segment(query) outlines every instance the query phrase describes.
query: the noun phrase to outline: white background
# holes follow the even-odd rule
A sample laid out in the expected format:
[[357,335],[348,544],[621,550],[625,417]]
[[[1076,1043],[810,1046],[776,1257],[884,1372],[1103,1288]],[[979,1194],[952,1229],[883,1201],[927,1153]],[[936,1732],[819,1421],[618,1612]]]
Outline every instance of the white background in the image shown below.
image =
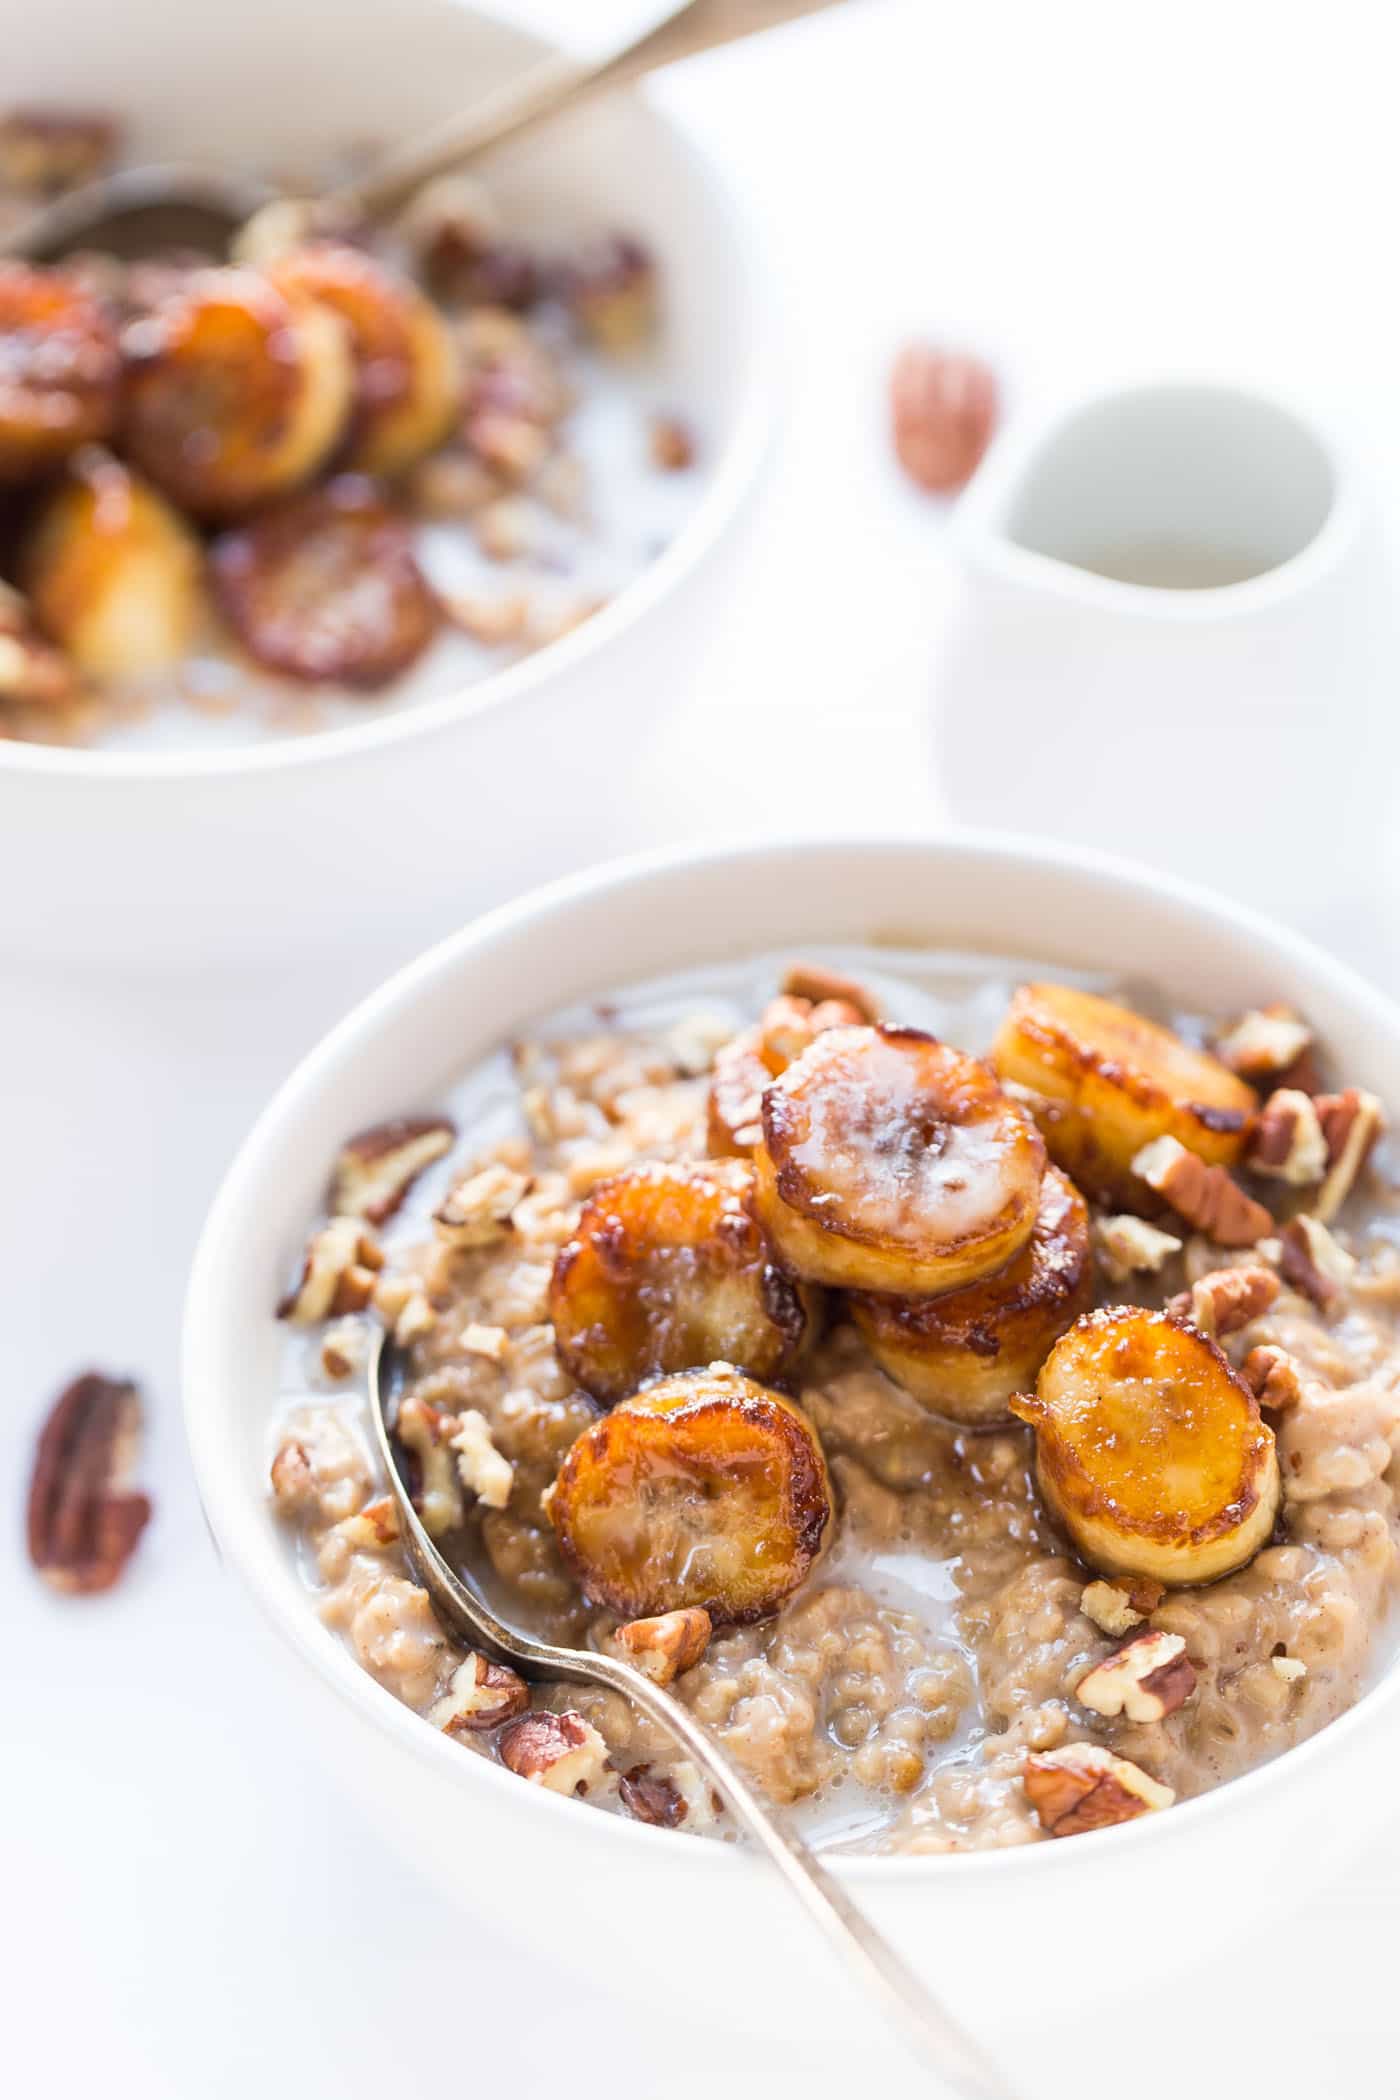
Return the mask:
[[[819,2094],[900,2078],[893,2062],[737,2052],[723,2031],[723,1995],[763,1981],[718,1977],[714,2028],[681,2034],[615,1995],[627,1948],[596,1947],[590,1990],[546,1974],[412,1879],[336,1798],[269,1674],[263,1634],[220,1576],[193,1496],[178,1424],[175,1333],[187,1254],[220,1166],[292,1059],[395,958],[361,955],[350,968],[176,986],[0,974],[0,1100],[3,1104],[4,1474],[10,1486],[0,1724],[7,1762],[0,1941],[6,2091],[115,2100],[455,2091]],[[1388,510],[1400,499],[1400,331],[1395,292],[1394,76],[1382,8],[976,0],[974,6],[860,3],[685,68],[661,90],[719,153],[769,231],[790,340],[790,412],[749,565],[706,664],[703,696],[671,733],[637,799],[635,835],[599,840],[600,853],[664,837],[803,819],[906,822],[937,814],[925,743],[930,651],[945,580],[938,510],[901,488],[885,457],[883,380],[893,345],[915,326],[990,349],[1015,407],[1125,369],[1210,368],[1297,387],[1352,432]],[[1086,1996],[1010,2060],[1037,2097],[1112,2085],[1145,2100],[1250,2087],[1284,2096],[1400,2092],[1392,2036],[1400,1831],[1391,1821],[1344,1884],[1223,1962],[1154,1988],[1152,1947],[1130,1949],[1138,2000],[1105,2012]],[[109,1602],[61,1605],[40,1592],[23,1565],[18,1516],[31,1438],[44,1397],[87,1361],[139,1372],[152,1398],[147,1472],[159,1513],[128,1582]],[[1022,1960],[1054,1919],[1007,1921]],[[1237,1860],[1201,1904],[1227,1903]]]

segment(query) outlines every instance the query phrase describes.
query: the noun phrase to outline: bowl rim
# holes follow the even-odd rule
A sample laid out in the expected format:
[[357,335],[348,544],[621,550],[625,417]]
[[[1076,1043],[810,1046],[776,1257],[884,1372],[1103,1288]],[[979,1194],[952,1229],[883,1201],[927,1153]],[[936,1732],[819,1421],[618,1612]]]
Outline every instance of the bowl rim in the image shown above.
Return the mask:
[[[739,291],[732,315],[743,331],[736,377],[737,399],[732,425],[697,501],[667,546],[582,624],[522,659],[467,685],[360,723],[222,750],[141,753],[0,739],[0,776],[82,782],[91,793],[140,783],[172,790],[194,781],[225,780],[367,760],[391,746],[448,731],[477,715],[527,703],[646,617],[690,572],[697,571],[735,520],[758,475],[775,430],[780,332],[764,233],[719,158],[700,141],[667,97],[643,82],[618,94],[643,107],[690,169],[712,208],[712,226],[726,249]],[[521,42],[546,51],[545,41],[520,31]]]
[[[237,1369],[210,1356],[205,1308],[219,1301],[223,1244],[233,1232],[245,1185],[258,1177],[263,1159],[345,1058],[439,983],[543,920],[589,902],[633,892],[659,876],[700,873],[717,864],[854,851],[894,857],[918,852],[1010,867],[1029,880],[1047,869],[1116,887],[1152,909],[1166,906],[1253,945],[1283,948],[1309,974],[1400,1042],[1400,1006],[1306,938],[1252,908],[1145,865],[1046,838],[952,826],[878,834],[862,831],[778,832],[623,856],[539,886],[477,918],[397,970],[351,1009],[299,1062],[262,1111],[230,1163],[202,1227],[188,1281],[181,1341],[182,1408],[199,1497],[219,1557],[232,1564],[279,1635],[344,1703],[413,1758],[438,1765],[447,1784],[505,1786],[519,1813],[559,1818],[558,1834],[650,1848],[656,1861],[684,1857],[721,1874],[748,1871],[753,1854],[616,1815],[579,1817],[579,1804],[538,1787],[521,1788],[515,1776],[484,1759],[468,1756],[370,1675],[318,1618],[308,1591],[305,1610],[288,1611],[254,1548],[254,1535],[271,1520],[268,1503],[248,1498],[218,1470],[203,1394],[220,1384],[237,1393]],[[1183,1816],[1194,1831],[1279,1784],[1279,1772],[1298,1776],[1392,1714],[1400,1696],[1399,1651],[1348,1709],[1304,1741],[1162,1814],[1080,1835],[1073,1846],[1035,1843],[944,1853],[823,1853],[824,1863],[851,1883],[876,1888],[1034,1873],[1043,1879],[1110,1856],[1130,1865],[1180,1831]]]

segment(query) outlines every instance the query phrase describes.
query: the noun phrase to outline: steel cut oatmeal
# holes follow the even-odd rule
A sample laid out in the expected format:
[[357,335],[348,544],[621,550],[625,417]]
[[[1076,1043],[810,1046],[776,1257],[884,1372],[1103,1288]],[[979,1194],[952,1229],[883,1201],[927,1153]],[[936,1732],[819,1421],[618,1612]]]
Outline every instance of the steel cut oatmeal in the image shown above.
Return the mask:
[[424,1522],[450,1556],[473,1565],[502,1615],[557,1642],[612,1648],[672,1687],[774,1803],[793,1804],[821,1840],[880,1851],[948,1851],[1069,1835],[1167,1808],[1291,1747],[1339,1714],[1366,1687],[1397,1578],[1400,1270],[1375,1102],[1286,1009],[1166,1024],[1138,994],[969,958],[869,953],[834,967],[776,960],[642,988],[608,1007],[559,1015],[473,1072],[442,1109],[350,1137],[284,1307],[290,1343],[270,1476],[322,1617],[380,1682],[472,1753],[619,1813],[690,1830],[726,1829],[722,1809],[661,1731],[608,1691],[534,1686],[446,1638],[406,1563],[367,1431],[364,1354],[377,1321],[408,1351],[411,1373],[394,1425]]

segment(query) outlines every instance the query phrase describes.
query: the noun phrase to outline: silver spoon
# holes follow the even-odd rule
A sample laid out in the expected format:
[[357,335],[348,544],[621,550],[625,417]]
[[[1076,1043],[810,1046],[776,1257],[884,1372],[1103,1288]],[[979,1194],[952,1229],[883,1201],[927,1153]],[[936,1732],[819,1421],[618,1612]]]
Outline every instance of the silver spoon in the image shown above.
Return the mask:
[[[391,210],[433,177],[466,164],[500,142],[598,90],[623,85],[656,68],[832,4],[832,0],[673,0],[666,17],[599,61],[551,53],[428,134],[381,156],[363,175],[308,201],[308,230],[335,230]],[[124,169],[82,185],[38,209],[0,239],[0,253],[43,262],[86,248],[132,260],[160,246],[183,247],[217,258],[226,254],[234,237],[257,211],[279,199],[275,188],[254,178],[174,163]]]
[[762,1804],[735,1767],[682,1703],[626,1662],[605,1653],[554,1646],[504,1623],[451,1567],[423,1527],[398,1467],[388,1411],[402,1389],[406,1370],[401,1352],[382,1335],[372,1347],[368,1367],[371,1415],[380,1457],[397,1510],[408,1555],[440,1619],[472,1645],[534,1678],[601,1685],[618,1692],[669,1731],[718,1792],[741,1828],[757,1843],[856,1978],[896,2020],[905,2041],[918,2060],[966,2100],[1016,2100],[1011,2088],[978,2044],[962,2030],[848,1896],[790,1824]]

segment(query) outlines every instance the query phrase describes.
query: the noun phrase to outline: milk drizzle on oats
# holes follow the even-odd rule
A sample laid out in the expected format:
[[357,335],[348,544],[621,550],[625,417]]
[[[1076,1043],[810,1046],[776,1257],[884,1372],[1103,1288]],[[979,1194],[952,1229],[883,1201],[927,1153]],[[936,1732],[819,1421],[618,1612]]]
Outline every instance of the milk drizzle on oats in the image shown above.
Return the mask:
[[[797,1394],[823,1437],[841,1512],[829,1554],[775,1620],[722,1632],[677,1689],[774,1800],[791,1803],[811,1836],[860,1849],[943,1852],[1038,1838],[1019,1783],[1024,1753],[1080,1738],[1106,1742],[1188,1796],[1279,1753],[1353,1703],[1377,1664],[1380,1623],[1396,1584],[1400,1262],[1394,1218],[1374,1199],[1352,1227],[1365,1261],[1342,1314],[1327,1324],[1290,1291],[1250,1333],[1294,1352],[1320,1396],[1280,1422],[1286,1533],[1244,1569],[1205,1590],[1170,1592],[1151,1623],[1182,1635],[1199,1674],[1196,1697],[1162,1724],[1097,1723],[1073,1702],[1072,1684],[1113,1645],[1077,1609],[1087,1575],[1046,1520],[1030,1484],[1026,1431],[960,1432],[933,1419],[874,1370],[849,1326],[834,1328],[805,1369]],[[563,1450],[595,1413],[555,1363],[540,1295],[577,1205],[551,1173],[571,1169],[577,1188],[636,1157],[702,1153],[706,1076],[674,1076],[681,1035],[713,1038],[753,1020],[793,957],[787,950],[743,965],[688,972],[554,1015],[470,1072],[442,1105],[459,1126],[454,1153],[424,1175],[382,1235],[389,1269],[414,1264],[446,1187],[523,1133],[522,1089],[563,1079],[578,1135],[535,1147],[535,1212],[507,1251],[472,1257],[444,1323],[453,1335],[474,1322],[513,1330],[510,1359],[499,1369],[438,1339],[418,1348],[416,1389],[443,1405],[480,1407],[517,1476],[509,1510],[476,1517],[487,1588],[504,1614],[563,1641],[602,1638],[614,1620],[585,1606],[560,1567],[537,1501]],[[325,1618],[383,1684],[425,1712],[457,1664],[398,1556],[346,1549],[333,1527],[380,1487],[372,1476],[362,1375],[336,1385],[318,1367],[322,1333],[290,1333],[269,1456],[292,1425],[314,1448],[315,1489],[293,1532],[302,1570]],[[1046,971],[1032,961],[820,947],[802,952],[868,984],[887,1015],[985,1052],[1016,984]],[[724,1829],[690,1767],[675,1766],[666,1738],[609,1692],[537,1691],[537,1703],[580,1708],[608,1739],[615,1773],[596,1800],[617,1807],[616,1776],[641,1761],[672,1777],[688,1805],[686,1827]],[[1104,1301],[1161,1299],[1222,1258],[1193,1242],[1163,1276],[1101,1289]],[[1056,968],[1058,978],[1119,996],[1202,1041],[1202,1017],[1165,1012],[1149,992]],[[1274,1669],[1276,1652],[1307,1665],[1303,1676]],[[592,1105],[615,1089],[611,1123]],[[465,1737],[462,1751],[490,1754],[489,1743]]]

